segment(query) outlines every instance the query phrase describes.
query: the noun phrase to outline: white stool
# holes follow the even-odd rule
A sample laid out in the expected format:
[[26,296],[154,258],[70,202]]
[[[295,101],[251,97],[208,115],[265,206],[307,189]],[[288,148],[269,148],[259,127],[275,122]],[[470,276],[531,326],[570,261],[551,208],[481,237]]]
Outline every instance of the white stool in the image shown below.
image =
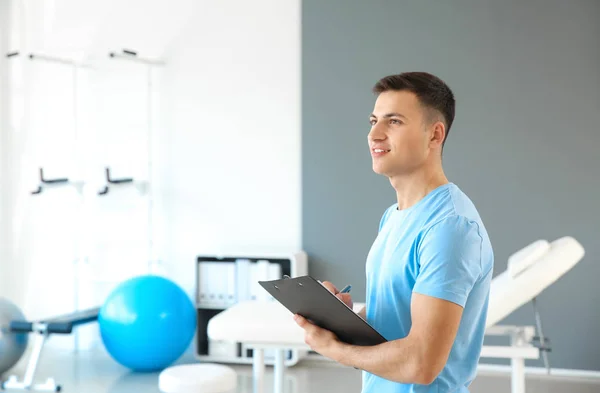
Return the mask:
[[190,364],[169,367],[161,372],[159,376],[159,391],[166,393],[192,393],[196,392],[209,393],[234,393],[237,387],[237,373],[231,368],[223,365],[211,364]]

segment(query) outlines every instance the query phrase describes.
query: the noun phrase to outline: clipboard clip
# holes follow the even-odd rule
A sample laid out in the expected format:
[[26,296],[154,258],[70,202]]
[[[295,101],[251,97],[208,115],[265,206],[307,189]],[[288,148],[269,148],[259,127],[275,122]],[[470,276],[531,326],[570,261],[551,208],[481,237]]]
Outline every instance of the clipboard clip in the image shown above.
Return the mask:
[[[284,279],[290,279],[292,278],[288,275],[285,275],[284,273],[283,278]],[[302,282],[298,282],[297,284],[302,287],[303,286]],[[276,289],[280,289],[276,286],[275,287]]]

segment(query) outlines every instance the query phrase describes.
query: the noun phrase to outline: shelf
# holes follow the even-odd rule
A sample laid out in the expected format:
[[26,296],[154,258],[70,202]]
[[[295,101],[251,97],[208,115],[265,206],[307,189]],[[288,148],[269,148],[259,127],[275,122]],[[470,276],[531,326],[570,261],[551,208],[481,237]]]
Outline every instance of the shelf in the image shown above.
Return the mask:
[[[234,343],[214,342],[209,339],[207,332],[208,323],[212,317],[234,305],[240,300],[260,299],[271,296],[262,291],[257,281],[262,280],[279,279],[286,275],[291,277],[300,276],[308,274],[307,254],[303,251],[284,255],[255,255],[251,256],[237,255],[233,256],[201,255],[196,258],[196,278],[195,301],[197,312],[197,329],[195,341],[195,355],[199,360],[238,364],[252,364],[252,349],[246,349],[242,343]],[[289,350],[284,362],[288,367],[295,364],[308,352],[300,350]],[[265,361],[268,366],[274,363],[274,357],[269,350],[265,352]],[[221,302],[214,302],[206,301],[206,297],[213,298],[231,298],[236,300]],[[214,353],[210,353],[212,346]]]

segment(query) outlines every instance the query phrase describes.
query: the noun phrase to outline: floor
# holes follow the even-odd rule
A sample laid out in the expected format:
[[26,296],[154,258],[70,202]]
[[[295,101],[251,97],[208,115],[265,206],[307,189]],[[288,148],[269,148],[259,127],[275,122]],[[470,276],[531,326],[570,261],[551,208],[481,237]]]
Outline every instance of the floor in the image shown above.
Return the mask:
[[[45,351],[39,365],[37,378],[40,383],[49,377],[54,377],[58,383],[62,385],[62,392],[109,393],[159,393],[157,386],[158,373],[144,374],[132,373],[115,363],[104,351],[84,352],[77,354],[62,353],[54,351]],[[287,370],[284,393],[345,393],[360,392],[361,376],[358,370],[346,368],[327,362],[317,361],[305,361]],[[567,380],[563,378],[543,376],[529,377],[527,384],[527,393],[556,393],[560,392],[579,393],[600,393],[600,379],[592,380]],[[508,376],[488,373],[481,373],[471,387],[471,393],[510,393],[510,380]],[[251,366],[233,366],[238,373],[238,393],[252,393]],[[22,359],[11,372],[22,376],[26,359]],[[271,392],[272,374],[268,366],[265,383],[267,388],[265,392]],[[177,363],[189,363],[195,361],[193,355],[190,353],[183,356]]]

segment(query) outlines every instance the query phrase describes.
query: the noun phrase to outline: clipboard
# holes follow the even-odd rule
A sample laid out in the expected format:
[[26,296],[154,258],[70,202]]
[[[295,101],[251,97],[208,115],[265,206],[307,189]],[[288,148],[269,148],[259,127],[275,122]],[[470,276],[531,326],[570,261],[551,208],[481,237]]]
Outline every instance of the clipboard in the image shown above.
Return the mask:
[[299,277],[258,282],[263,288],[292,313],[301,315],[317,325],[332,332],[343,342],[354,345],[369,346],[380,344],[388,341],[362,318],[332,293],[318,281],[310,276],[301,276]]

